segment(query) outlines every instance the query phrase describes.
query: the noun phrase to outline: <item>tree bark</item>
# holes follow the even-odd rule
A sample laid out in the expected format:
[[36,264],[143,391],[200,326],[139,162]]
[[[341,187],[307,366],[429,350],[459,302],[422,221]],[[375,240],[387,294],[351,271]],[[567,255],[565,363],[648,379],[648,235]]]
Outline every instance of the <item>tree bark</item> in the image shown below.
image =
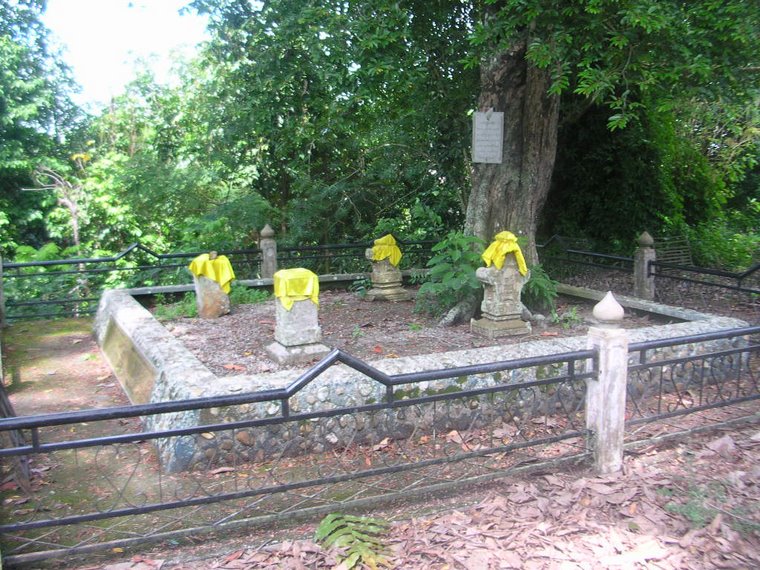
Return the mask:
[[501,164],[477,163],[473,165],[472,186],[466,213],[465,233],[477,236],[488,242],[500,231],[508,230],[528,240],[523,252],[530,265],[538,262],[535,237],[539,216],[548,194],[556,154],[559,111],[559,96],[547,94],[551,81],[549,71],[538,69],[525,59],[526,41],[523,40],[481,64],[481,92],[478,105],[480,111],[504,112],[503,159]]

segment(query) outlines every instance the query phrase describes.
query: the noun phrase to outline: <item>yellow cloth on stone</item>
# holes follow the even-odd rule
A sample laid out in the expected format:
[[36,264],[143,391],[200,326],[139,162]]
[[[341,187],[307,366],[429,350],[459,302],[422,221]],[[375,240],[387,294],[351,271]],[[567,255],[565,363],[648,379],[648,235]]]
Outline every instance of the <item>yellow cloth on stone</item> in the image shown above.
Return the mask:
[[188,269],[197,277],[203,276],[218,283],[224,292],[229,295],[231,281],[236,278],[231,264],[226,256],[222,255],[218,256],[214,259],[210,259],[209,253],[198,255],[190,264]]
[[523,255],[517,241],[516,237],[512,232],[504,231],[497,234],[492,242],[481,256],[488,267],[493,263],[498,270],[502,268],[507,254],[514,253],[520,274],[525,276],[528,271]]
[[279,299],[285,309],[290,311],[295,301],[310,299],[314,304],[319,305],[319,281],[317,275],[305,268],[294,268],[281,270],[276,272],[273,277],[274,291],[275,296]]
[[374,241],[373,252],[373,261],[379,261],[388,257],[390,262],[393,266],[398,266],[401,258],[402,254],[396,243],[395,238],[389,234]]

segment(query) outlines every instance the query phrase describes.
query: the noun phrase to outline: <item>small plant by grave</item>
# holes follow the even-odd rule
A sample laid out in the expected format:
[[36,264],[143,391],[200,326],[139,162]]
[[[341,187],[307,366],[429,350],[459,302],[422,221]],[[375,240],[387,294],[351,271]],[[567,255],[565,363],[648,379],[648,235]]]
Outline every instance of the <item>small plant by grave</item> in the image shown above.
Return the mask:
[[272,296],[268,290],[242,286],[233,286],[229,295],[231,305],[256,304],[265,302],[271,298]]
[[475,274],[477,268],[483,264],[480,255],[483,249],[483,241],[476,237],[466,235],[461,232],[450,232],[442,241],[432,247],[433,256],[427,263],[429,268],[428,279],[420,288],[415,309],[419,312],[426,312],[433,315],[439,315],[479,290],[481,285]]
[[372,284],[370,279],[365,277],[357,280],[353,281],[349,287],[349,290],[357,294],[361,298],[365,298],[368,292],[371,288]]
[[561,326],[565,330],[571,329],[579,325],[583,322],[583,318],[579,315],[578,316],[577,307],[573,306],[559,314],[556,311],[552,312],[552,322]]
[[162,321],[184,318],[190,318],[197,317],[197,307],[194,294],[185,294],[178,302],[167,302],[165,297],[161,295],[155,296],[156,305],[154,311],[155,318]]
[[328,515],[322,520],[315,533],[315,540],[326,548],[333,548],[340,549],[342,554],[338,555],[342,565],[349,569],[358,568],[363,564],[374,570],[381,566],[392,567],[388,557],[389,551],[383,540],[383,536],[387,533],[389,524],[382,520],[366,517],[334,513]]
[[548,276],[542,265],[536,264],[530,268],[530,277],[523,287],[522,292],[522,301],[530,310],[555,312],[556,308],[555,302],[558,295],[557,288],[557,282]]

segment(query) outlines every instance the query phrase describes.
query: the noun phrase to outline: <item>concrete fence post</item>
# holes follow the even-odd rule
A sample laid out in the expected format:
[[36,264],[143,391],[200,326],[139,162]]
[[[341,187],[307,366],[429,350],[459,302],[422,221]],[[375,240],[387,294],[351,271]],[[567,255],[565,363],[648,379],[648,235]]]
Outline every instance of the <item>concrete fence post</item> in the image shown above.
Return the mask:
[[588,347],[598,349],[598,378],[587,383],[586,404],[586,428],[592,432],[591,446],[593,449],[595,469],[598,474],[603,475],[617,472],[622,468],[627,376],[628,348],[628,336],[626,331],[616,325],[623,319],[623,310],[609,291],[606,297],[594,307],[593,315],[601,322],[600,326],[590,327],[588,335]]
[[639,236],[638,241],[639,246],[636,251],[634,258],[634,295],[642,299],[649,300],[654,300],[655,294],[655,281],[654,276],[650,271],[650,262],[656,261],[656,252],[653,246],[654,242],[652,236],[645,231]]
[[274,274],[278,271],[277,262],[277,244],[274,238],[275,232],[268,223],[261,231],[260,238],[259,247],[262,253],[261,270],[261,278],[273,278]]

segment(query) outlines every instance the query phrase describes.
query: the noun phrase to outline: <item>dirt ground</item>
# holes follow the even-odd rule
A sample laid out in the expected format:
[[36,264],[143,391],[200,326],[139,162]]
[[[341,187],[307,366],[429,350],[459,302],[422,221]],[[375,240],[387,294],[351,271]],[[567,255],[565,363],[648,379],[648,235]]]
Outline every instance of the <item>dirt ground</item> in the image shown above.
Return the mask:
[[[623,473],[602,479],[585,470],[566,470],[508,479],[446,498],[431,497],[424,511],[405,505],[371,515],[393,522],[382,538],[387,550],[382,553],[388,567],[403,569],[574,569],[627,568],[698,569],[760,567],[760,407],[756,401],[746,404],[742,413],[755,414],[753,423],[693,437],[688,441],[643,447],[627,454]],[[90,320],[19,323],[3,331],[5,378],[11,381],[11,400],[19,414],[119,405],[127,403],[91,336]],[[188,541],[124,558],[116,553],[106,562],[57,566],[96,570],[198,569],[264,569],[347,568],[339,563],[341,551],[325,549],[312,540],[317,522],[292,529],[284,535],[250,536],[204,542]],[[367,353],[385,357],[401,356],[411,344],[431,346],[438,342],[455,342],[465,349],[474,340],[437,330],[423,337],[424,321],[387,305],[366,303],[351,309],[339,295],[323,297],[323,314],[331,304],[349,310],[348,315],[321,321],[325,336],[344,343],[348,351],[361,357]],[[251,336],[219,360],[223,370],[242,373],[223,365],[249,366],[246,353],[262,332],[240,323],[238,329]],[[679,428],[700,424],[708,419],[694,415],[672,421]],[[256,322],[263,327],[273,327],[273,313],[264,306]],[[538,338],[571,329],[559,326],[535,331]],[[738,414],[736,410],[723,409],[711,412],[712,420]],[[386,336],[379,340],[369,334],[380,327]],[[577,323],[573,334],[583,334],[583,325]],[[208,344],[204,350],[216,353]]]
[[[432,316],[414,311],[414,302],[364,302],[356,293],[334,290],[320,292],[319,322],[322,329],[322,343],[331,348],[337,348],[366,361],[526,342],[555,337],[584,335],[593,321],[592,312],[593,304],[562,298],[558,299],[555,318],[549,316],[539,325],[534,325],[531,334],[494,340],[472,334],[469,323],[451,327],[440,327]],[[218,376],[278,371],[282,367],[268,357],[266,346],[274,341],[276,300],[272,299],[261,304],[233,306],[230,314],[215,319],[185,318],[164,322],[166,328],[203,363]],[[627,328],[635,328],[669,322],[628,311],[622,325]]]

